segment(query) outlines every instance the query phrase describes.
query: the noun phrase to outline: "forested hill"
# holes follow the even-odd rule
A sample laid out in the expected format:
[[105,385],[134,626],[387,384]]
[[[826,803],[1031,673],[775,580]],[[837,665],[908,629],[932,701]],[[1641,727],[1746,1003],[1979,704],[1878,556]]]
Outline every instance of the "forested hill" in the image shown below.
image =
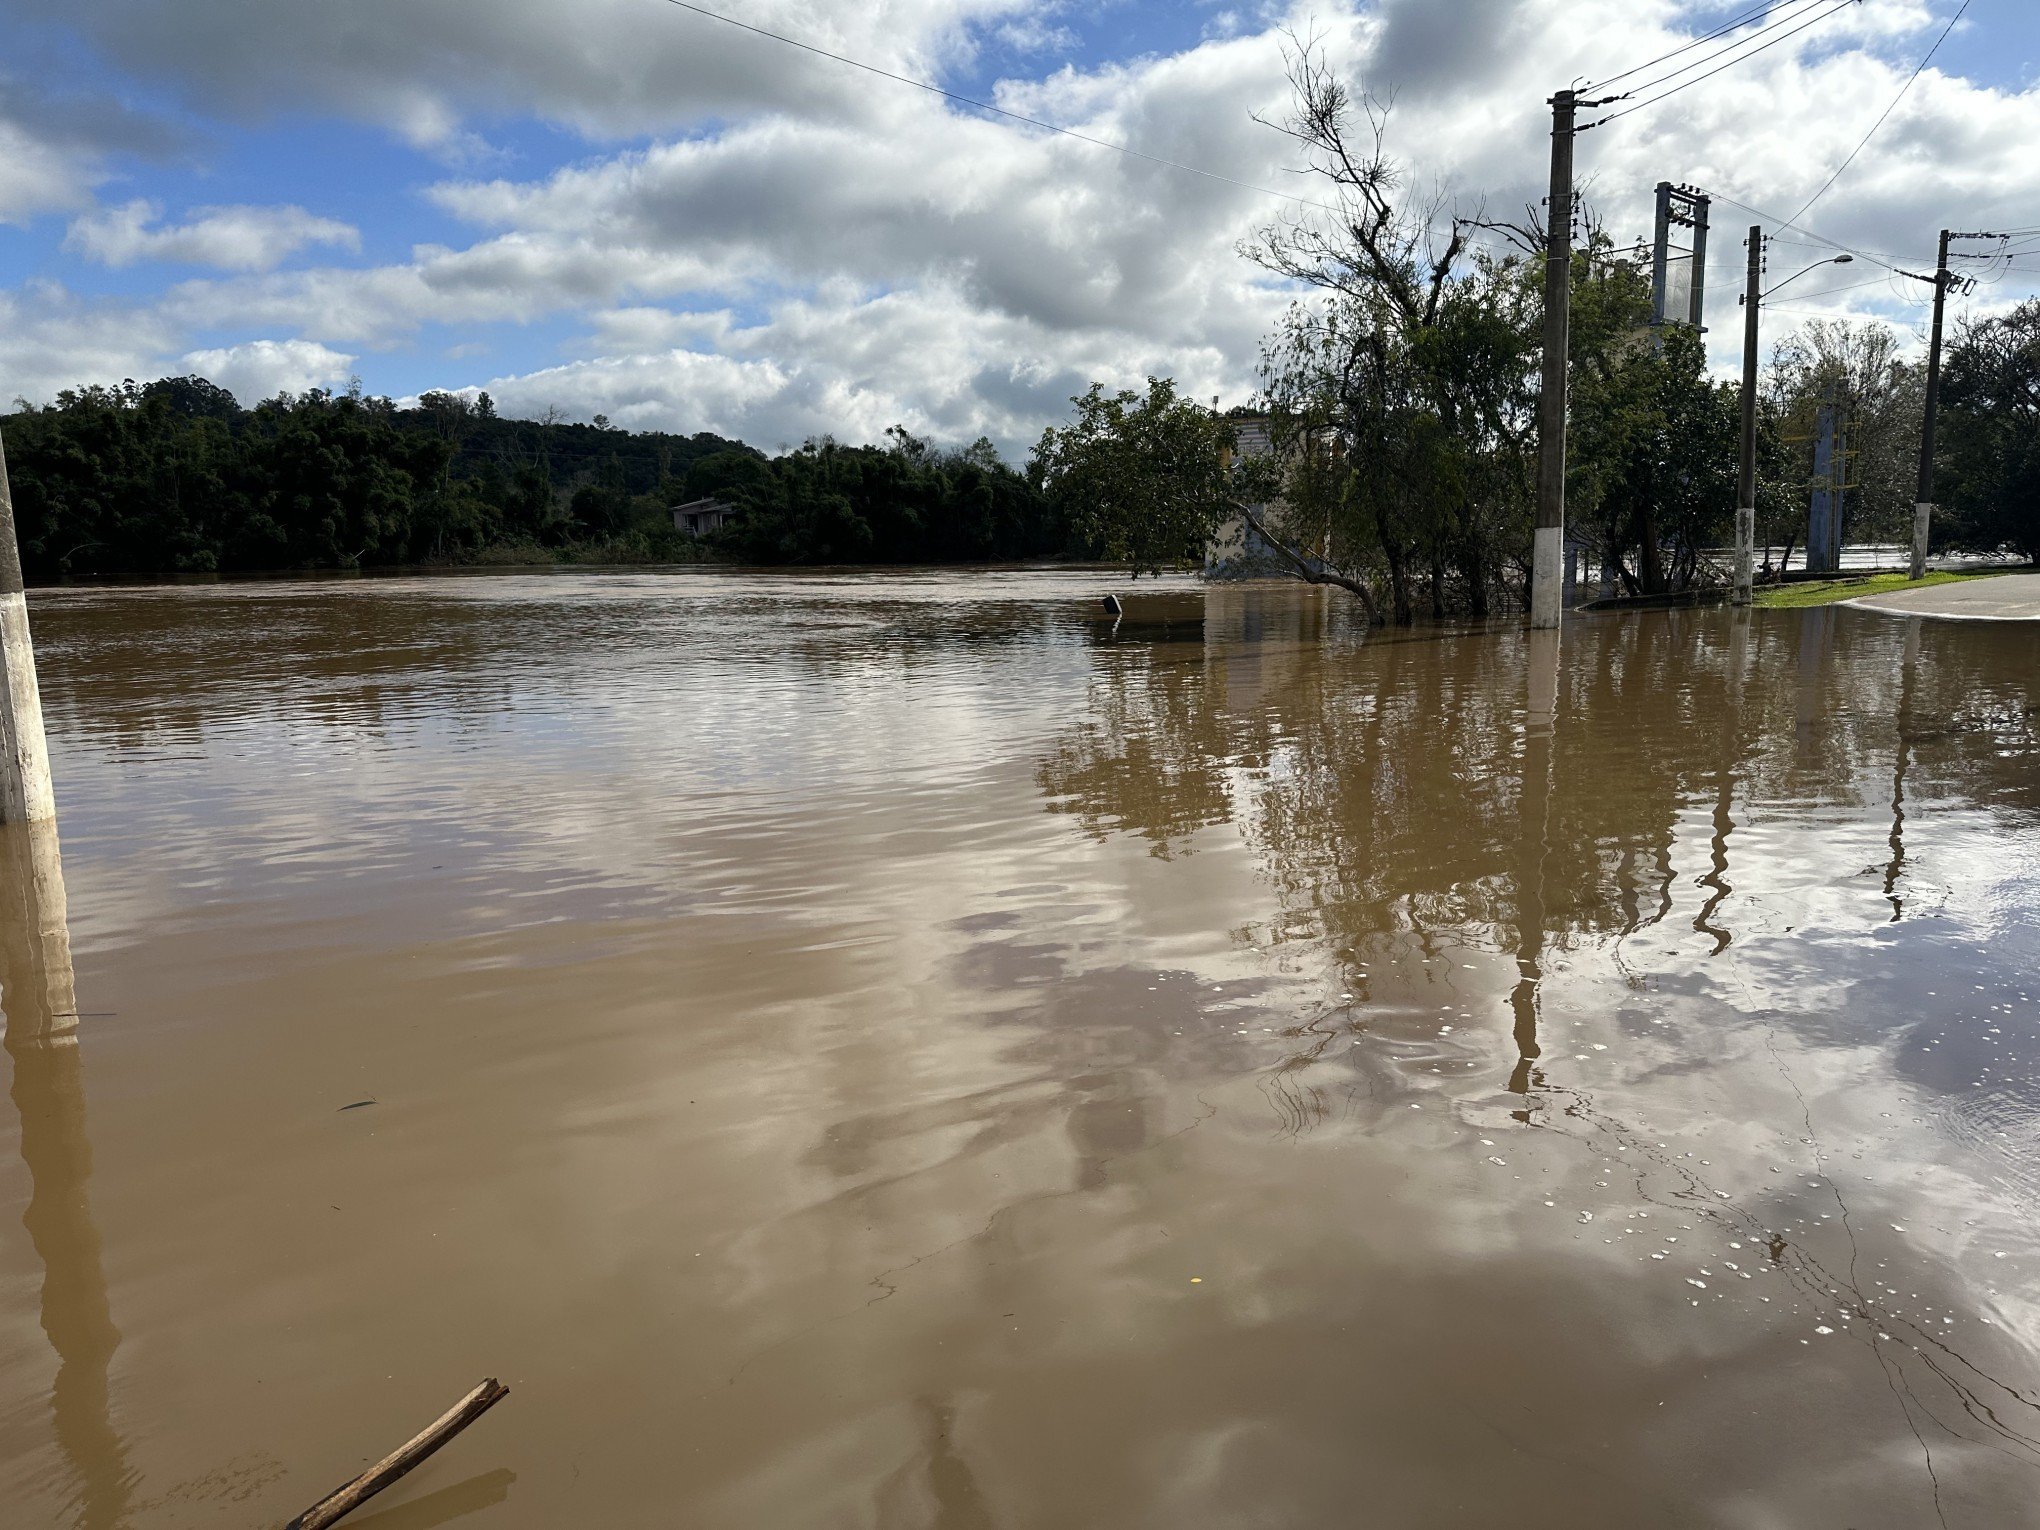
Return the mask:
[[[0,419],[25,571],[36,582],[103,574],[274,570],[550,560],[652,562],[716,555],[758,562],[921,562],[1056,557],[1070,549],[1044,498],[986,444],[945,453],[896,429],[887,448],[813,442],[777,459],[712,433],[681,434],[498,416],[488,399],[429,392],[411,409],[382,398],[314,390],[242,408],[228,391],[198,377],[80,389]],[[743,516],[703,546],[673,531],[669,506],[713,493],[740,505]]]

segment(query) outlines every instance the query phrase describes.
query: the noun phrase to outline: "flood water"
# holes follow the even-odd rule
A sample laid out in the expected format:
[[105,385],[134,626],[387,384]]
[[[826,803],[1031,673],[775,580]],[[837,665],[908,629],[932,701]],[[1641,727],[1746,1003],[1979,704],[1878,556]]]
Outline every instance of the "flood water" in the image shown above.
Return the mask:
[[13,1109],[0,1110],[0,1500],[8,1526],[279,1525],[495,1374],[511,1397],[347,1528],[467,1527],[1720,1527],[2040,1526],[2040,626],[1918,622],[1864,612],[1662,612],[1574,618],[1556,655],[1520,631],[1368,634],[1334,592],[1024,572],[960,576],[512,575],[42,592],[33,602],[61,809],[61,847],[9,837],[1,948]]

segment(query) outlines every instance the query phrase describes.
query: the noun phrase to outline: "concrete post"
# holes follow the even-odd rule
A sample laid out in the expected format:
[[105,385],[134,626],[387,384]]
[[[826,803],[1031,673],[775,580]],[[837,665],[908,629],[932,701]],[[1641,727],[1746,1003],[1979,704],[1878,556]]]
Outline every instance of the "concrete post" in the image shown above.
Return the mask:
[[1563,567],[1569,337],[1570,263],[1572,250],[1573,168],[1577,98],[1572,90],[1562,90],[1552,98],[1553,128],[1547,237],[1541,398],[1539,409],[1539,457],[1533,554],[1530,625],[1540,630],[1559,627],[1563,604]]
[[1915,580],[1924,577],[1934,496],[1936,433],[1946,297],[1951,279],[1948,266],[1951,232],[1945,229],[1940,232],[1924,403],[1917,493],[1915,503],[1915,517],[1908,577]]
[[67,899],[56,827],[51,821],[0,825],[0,1015],[4,1015],[7,1050],[73,1044],[78,1021],[74,971],[70,948]]
[[55,818],[55,806],[4,450],[0,441],[0,823],[47,821]]
[[1757,403],[1760,333],[1760,311],[1764,240],[1761,226],[1752,226],[1749,231],[1741,417],[1739,488],[1735,520],[1734,604],[1747,607],[1753,600],[1754,543],[1756,507]]
[[1817,411],[1812,488],[1807,535],[1806,572],[1836,572],[1838,567],[1840,504],[1835,485],[1842,480],[1838,474],[1839,446],[1838,410],[1834,391],[1831,385]]

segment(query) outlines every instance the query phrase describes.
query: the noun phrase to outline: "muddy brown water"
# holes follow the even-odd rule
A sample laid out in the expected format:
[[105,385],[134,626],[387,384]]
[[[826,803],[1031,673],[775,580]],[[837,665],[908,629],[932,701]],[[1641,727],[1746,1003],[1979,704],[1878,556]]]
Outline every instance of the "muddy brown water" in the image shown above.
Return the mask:
[[[2040,1008],[2040,627],[1918,622],[1864,612],[1652,613],[1573,620],[1556,656],[1516,630],[1370,635],[1326,592],[1026,572],[957,576],[515,575],[48,592],[33,600],[61,805],[61,861],[13,832],[0,923],[12,1108],[0,1113],[0,1519],[10,1526],[274,1526],[493,1373],[512,1397],[349,1527],[1792,1527],[2040,1526]],[[1092,613],[1108,588],[1128,601],[1117,628]]]

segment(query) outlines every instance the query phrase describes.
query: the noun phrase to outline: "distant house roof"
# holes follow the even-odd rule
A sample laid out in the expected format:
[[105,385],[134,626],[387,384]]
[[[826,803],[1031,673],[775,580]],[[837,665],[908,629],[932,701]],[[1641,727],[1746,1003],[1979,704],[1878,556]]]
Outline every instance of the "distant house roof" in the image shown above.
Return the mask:
[[711,496],[702,498],[671,507],[672,513],[676,515],[712,512],[733,513],[736,508],[732,505]]

